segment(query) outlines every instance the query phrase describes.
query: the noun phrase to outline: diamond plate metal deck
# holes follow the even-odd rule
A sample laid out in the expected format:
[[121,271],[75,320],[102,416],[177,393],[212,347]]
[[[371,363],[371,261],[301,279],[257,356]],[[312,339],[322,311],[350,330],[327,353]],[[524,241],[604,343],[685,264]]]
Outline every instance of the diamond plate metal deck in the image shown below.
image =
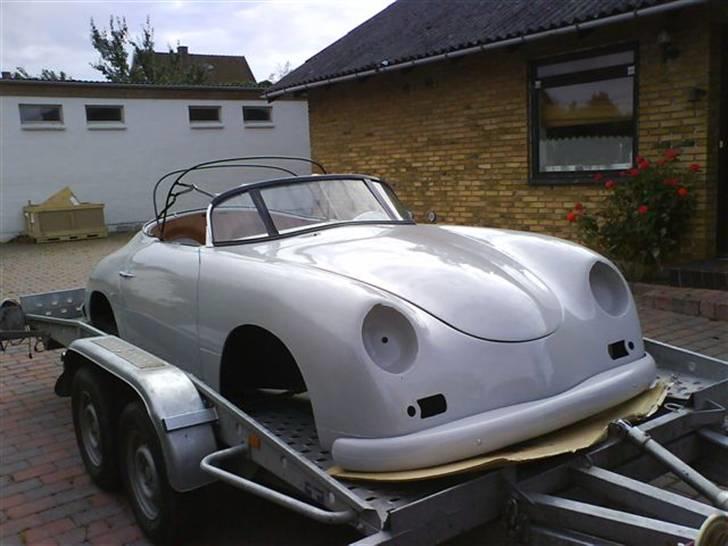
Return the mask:
[[[310,403],[304,395],[291,397],[271,396],[255,400],[240,406],[243,410],[267,427],[280,439],[324,471],[328,471],[335,464],[330,452],[320,447]],[[379,512],[387,512],[404,506],[433,494],[447,487],[473,479],[478,473],[470,473],[462,475],[424,481],[405,483],[386,483],[355,481],[339,479],[349,490],[371,505]]]

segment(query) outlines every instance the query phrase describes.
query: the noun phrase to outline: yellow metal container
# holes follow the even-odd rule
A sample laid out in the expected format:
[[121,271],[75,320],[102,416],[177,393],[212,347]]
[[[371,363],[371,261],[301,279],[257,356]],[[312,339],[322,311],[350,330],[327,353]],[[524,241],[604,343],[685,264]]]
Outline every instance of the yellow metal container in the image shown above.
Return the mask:
[[106,237],[108,234],[104,218],[104,204],[79,202],[71,190],[65,187],[42,203],[36,205],[29,203],[23,208],[27,234],[39,243]]

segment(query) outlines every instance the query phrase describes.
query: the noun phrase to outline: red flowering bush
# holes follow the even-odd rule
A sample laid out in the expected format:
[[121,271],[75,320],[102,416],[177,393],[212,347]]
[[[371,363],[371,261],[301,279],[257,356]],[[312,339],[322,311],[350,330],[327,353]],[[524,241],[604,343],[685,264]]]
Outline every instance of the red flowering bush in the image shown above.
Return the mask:
[[694,204],[694,198],[690,189],[701,167],[694,163],[685,168],[676,161],[679,155],[678,150],[668,149],[660,160],[653,163],[642,157],[637,158],[637,167],[624,172],[618,180],[606,179],[606,175],[596,174],[594,180],[602,182],[608,192],[604,207],[594,212],[589,211],[579,202],[567,215],[565,220],[576,224],[583,241],[624,265],[628,264],[650,267],[656,265],[660,268],[663,258],[674,249],[689,224]]

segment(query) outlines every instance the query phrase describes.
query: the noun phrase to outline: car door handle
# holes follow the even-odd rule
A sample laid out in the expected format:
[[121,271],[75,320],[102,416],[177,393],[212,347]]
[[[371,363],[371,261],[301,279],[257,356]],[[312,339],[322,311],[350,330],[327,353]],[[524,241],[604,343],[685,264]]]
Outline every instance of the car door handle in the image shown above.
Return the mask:
[[133,278],[136,276],[132,273],[131,273],[124,271],[119,271],[119,276],[125,278]]

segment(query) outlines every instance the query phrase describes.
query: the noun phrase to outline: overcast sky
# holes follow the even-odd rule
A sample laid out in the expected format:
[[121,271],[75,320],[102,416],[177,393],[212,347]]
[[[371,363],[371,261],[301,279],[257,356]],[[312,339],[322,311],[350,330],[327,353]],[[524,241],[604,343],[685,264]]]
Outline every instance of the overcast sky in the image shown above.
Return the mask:
[[19,65],[35,76],[43,68],[66,71],[75,79],[103,80],[103,76],[88,65],[98,58],[89,41],[89,21],[93,17],[98,27],[107,26],[109,15],[125,16],[132,35],[138,34],[146,16],[150,16],[155,32],[156,50],[161,51],[178,44],[189,46],[190,53],[245,55],[257,79],[262,81],[288,60],[294,69],[317,52],[390,4],[394,0],[260,0],[238,1],[168,1],[146,2],[26,1],[0,0],[0,68],[13,71]]

